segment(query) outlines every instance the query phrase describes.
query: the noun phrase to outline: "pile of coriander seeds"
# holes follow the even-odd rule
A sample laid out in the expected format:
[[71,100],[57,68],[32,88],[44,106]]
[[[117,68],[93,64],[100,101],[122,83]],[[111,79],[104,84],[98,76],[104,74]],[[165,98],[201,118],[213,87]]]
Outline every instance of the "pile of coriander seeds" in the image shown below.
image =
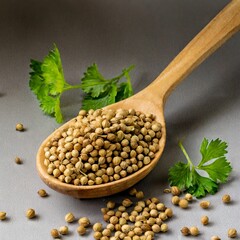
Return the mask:
[[161,124],[157,122],[153,114],[145,114],[133,109],[128,110],[124,109],[113,110],[101,109],[87,111],[81,110],[73,123],[69,128],[57,133],[46,145],[44,149],[45,157],[44,164],[47,168],[47,173],[57,178],[62,182],[77,185],[97,185],[118,180],[132,174],[151,162],[159,148],[159,141],[162,135],[161,130]]

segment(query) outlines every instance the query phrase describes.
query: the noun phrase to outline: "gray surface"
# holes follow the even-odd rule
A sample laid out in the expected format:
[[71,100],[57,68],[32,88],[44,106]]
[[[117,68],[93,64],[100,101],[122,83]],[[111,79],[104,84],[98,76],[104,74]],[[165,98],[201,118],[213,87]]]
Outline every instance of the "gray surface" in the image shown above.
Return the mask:
[[[224,0],[212,1],[164,0],[81,1],[72,0],[66,1],[29,1],[2,0],[0,6],[0,127],[0,211],[6,211],[9,217],[7,221],[0,222],[0,240],[20,239],[29,240],[50,240],[50,229],[64,225],[64,215],[71,210],[77,217],[89,216],[92,222],[101,220],[100,209],[109,198],[86,200],[79,200],[57,193],[45,186],[38,176],[35,167],[35,157],[39,144],[58,126],[53,119],[43,115],[35,98],[28,88],[29,58],[42,59],[55,42],[61,51],[66,80],[72,83],[78,83],[80,77],[87,66],[96,62],[105,75],[112,76],[119,73],[121,69],[131,64],[137,65],[132,75],[135,92],[141,90],[151,82],[190,40],[228,1]],[[222,185],[218,194],[205,198],[211,201],[213,206],[207,213],[200,210],[197,203],[192,204],[189,210],[174,208],[175,216],[169,223],[170,231],[159,239],[183,239],[179,230],[182,226],[198,225],[202,234],[197,239],[208,239],[216,233],[223,239],[227,239],[227,228],[234,227],[240,231],[239,222],[239,194],[240,120],[240,90],[239,86],[240,72],[240,35],[238,34],[189,76],[171,95],[166,103],[167,141],[166,148],[160,162],[151,174],[138,184],[137,188],[144,190],[146,196],[158,196],[170,207],[170,195],[163,195],[162,191],[167,185],[167,170],[173,163],[184,158],[177,145],[178,139],[184,139],[184,143],[193,159],[199,159],[198,147],[203,137],[211,139],[219,137],[229,143],[229,158],[234,169],[228,184]],[[78,90],[74,90],[69,94],[64,94],[62,101],[62,107],[66,120],[76,115],[81,105],[81,95]],[[38,218],[29,222],[24,216],[25,210],[30,207],[37,209]],[[225,193],[230,193],[234,203],[227,207],[221,203],[221,196]],[[206,213],[212,220],[209,227],[201,227],[199,218]],[[51,195],[45,199],[40,199],[36,192],[41,188],[45,188]],[[75,231],[77,223],[70,225],[71,235],[62,239],[79,239]],[[15,131],[16,122],[22,122],[28,130],[21,133]],[[23,165],[17,165],[13,162],[16,155],[24,160]],[[121,201],[123,193],[112,197],[117,201]],[[93,239],[92,235],[88,235],[85,239]]]

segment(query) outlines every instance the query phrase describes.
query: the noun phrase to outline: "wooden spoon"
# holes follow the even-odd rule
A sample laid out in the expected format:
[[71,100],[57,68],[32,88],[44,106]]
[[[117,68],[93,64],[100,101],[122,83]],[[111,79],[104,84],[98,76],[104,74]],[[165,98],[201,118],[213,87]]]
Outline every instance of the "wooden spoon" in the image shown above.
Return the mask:
[[163,152],[166,140],[166,127],[164,117],[164,104],[171,91],[196,67],[235,33],[240,29],[240,0],[233,0],[192,40],[154,81],[147,87],[135,95],[127,99],[112,105],[105,107],[109,109],[120,109],[118,108],[128,109],[132,108],[145,113],[152,113],[156,115],[156,119],[162,124],[162,137],[159,143],[160,149],[150,164],[142,168],[133,174],[119,180],[100,185],[86,186],[77,186],[60,182],[60,181],[47,173],[44,163],[44,147],[46,144],[56,133],[65,129],[72,123],[73,119],[66,123],[50,135],[41,145],[37,154],[37,169],[41,178],[48,186],[57,191],[78,198],[95,198],[114,194],[124,190],[132,186],[142,179],[154,168]]

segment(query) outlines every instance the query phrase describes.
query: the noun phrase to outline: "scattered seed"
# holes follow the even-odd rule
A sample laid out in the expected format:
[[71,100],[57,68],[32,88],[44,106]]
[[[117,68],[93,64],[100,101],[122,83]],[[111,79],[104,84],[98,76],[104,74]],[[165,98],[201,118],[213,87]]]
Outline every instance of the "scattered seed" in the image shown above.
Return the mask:
[[232,200],[231,199],[230,195],[226,194],[224,195],[223,195],[222,199],[223,203],[228,203]]
[[235,228],[232,228],[228,229],[228,237],[232,238],[236,238],[237,236],[237,230]]
[[193,198],[193,196],[189,193],[185,194],[185,197],[184,197],[187,201],[191,202]]
[[54,238],[58,238],[60,235],[57,229],[52,229],[51,232],[50,232],[52,237]]
[[208,225],[209,221],[209,220],[208,216],[202,216],[201,219],[201,223],[204,225]]
[[195,226],[189,228],[190,233],[192,236],[196,236],[199,235],[199,229]]
[[24,127],[22,123],[17,123],[16,126],[16,130],[19,131],[24,131]]
[[67,235],[69,231],[68,226],[61,226],[59,229],[59,233],[63,235]]
[[39,189],[41,190],[37,190],[39,191],[37,192],[40,197],[44,197],[48,196],[47,192],[43,189]]
[[171,188],[171,192],[173,196],[179,196],[181,194],[181,190],[176,186],[172,186]]
[[31,219],[35,217],[36,215],[35,210],[31,208],[29,208],[26,212],[26,217],[29,219]]
[[187,236],[190,234],[190,231],[188,227],[183,227],[181,230],[182,235]]
[[75,215],[74,217],[73,213],[70,212],[66,214],[65,217],[65,221],[68,223],[73,223],[71,222],[75,221]]
[[79,225],[81,225],[85,227],[88,227],[90,225],[90,221],[89,218],[85,217],[83,217],[78,220]]
[[201,201],[200,203],[200,207],[204,209],[208,209],[210,205],[210,202],[208,201]]
[[171,201],[174,205],[178,205],[180,201],[180,200],[179,196],[173,196],[171,200]]
[[220,240],[222,239],[217,236],[213,236],[212,235],[211,240]]
[[77,231],[79,235],[85,235],[86,233],[86,229],[83,225],[79,225],[77,228]]
[[188,201],[185,199],[180,199],[179,203],[178,204],[181,208],[185,209],[188,208]]
[[18,164],[22,164],[22,160],[18,157],[15,158],[15,163]]
[[6,212],[0,212],[0,220],[5,220],[7,215]]

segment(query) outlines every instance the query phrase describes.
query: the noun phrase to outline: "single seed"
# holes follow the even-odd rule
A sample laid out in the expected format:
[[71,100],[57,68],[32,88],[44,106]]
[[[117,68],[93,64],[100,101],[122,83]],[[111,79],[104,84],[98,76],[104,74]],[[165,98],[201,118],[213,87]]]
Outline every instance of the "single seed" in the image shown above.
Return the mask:
[[187,236],[190,234],[190,231],[188,227],[183,227],[181,230],[182,235]]
[[210,202],[208,201],[201,201],[200,203],[200,207],[204,209],[208,209],[210,205]]
[[6,214],[7,216],[6,212],[0,212],[0,220],[5,220],[6,218]]
[[207,225],[209,223],[209,219],[208,216],[202,216],[201,218],[201,222],[203,225]]
[[199,234],[199,229],[195,226],[192,227],[191,226],[189,230],[191,235],[194,236],[200,235]]
[[85,235],[86,233],[86,229],[83,225],[79,225],[77,228],[77,233],[80,235]]
[[168,230],[168,225],[165,223],[164,223],[160,226],[161,228],[161,232],[167,232]]
[[231,199],[230,195],[226,194],[224,195],[223,195],[222,199],[223,203],[228,203],[232,200]]
[[37,192],[40,197],[46,197],[48,195],[47,192],[43,189],[39,189],[41,190],[37,190],[39,191]]
[[184,198],[188,201],[190,201],[188,202],[192,201],[193,197],[190,193],[186,193]]
[[93,231],[96,232],[101,232],[102,230],[102,224],[98,222],[99,223],[95,223],[93,226]]
[[135,198],[142,199],[144,198],[144,194],[143,191],[138,191],[135,196],[137,197]]
[[83,217],[78,220],[79,225],[81,225],[85,227],[88,227],[90,225],[90,221],[89,218],[85,217]]
[[217,236],[213,236],[212,235],[211,240],[221,240],[221,238]]
[[171,200],[172,204],[177,205],[179,204],[180,200],[179,196],[173,196]]
[[235,228],[232,228],[228,229],[228,237],[232,238],[236,238],[237,236],[237,230]]
[[19,131],[24,131],[24,127],[22,123],[17,123],[16,126],[16,130]]
[[52,229],[51,232],[50,232],[52,237],[54,238],[58,238],[60,235],[57,229]]
[[171,188],[171,192],[173,196],[179,196],[181,193],[180,189],[176,186],[172,186]]
[[22,160],[18,157],[15,158],[15,163],[18,164],[22,164]]
[[106,205],[107,208],[109,209],[113,209],[115,206],[115,202],[111,201],[108,201]]
[[68,226],[61,226],[59,229],[59,233],[63,235],[67,235],[69,231]]
[[26,217],[29,219],[31,219],[35,217],[36,215],[35,210],[31,208],[29,208],[26,212]]
[[179,203],[178,204],[181,208],[185,209],[188,208],[188,201],[185,199],[180,199]]
[[68,223],[72,223],[75,219],[75,215],[74,217],[73,213],[70,212],[65,215],[65,221]]

